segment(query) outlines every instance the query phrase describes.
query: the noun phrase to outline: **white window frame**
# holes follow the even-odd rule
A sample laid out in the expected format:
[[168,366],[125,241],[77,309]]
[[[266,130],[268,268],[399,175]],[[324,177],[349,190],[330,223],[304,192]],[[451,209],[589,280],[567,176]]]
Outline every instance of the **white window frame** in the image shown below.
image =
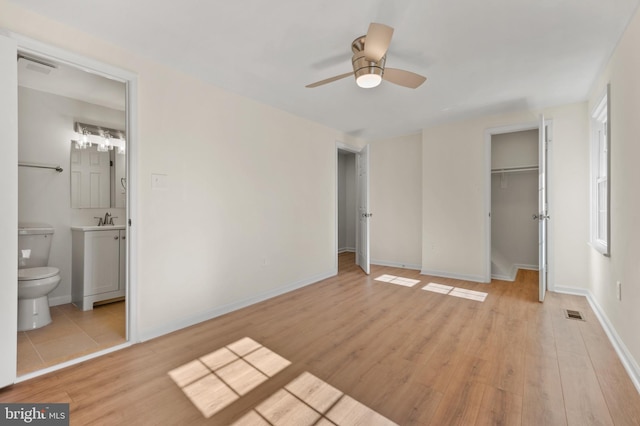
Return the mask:
[[611,137],[610,118],[610,85],[607,85],[606,90],[593,110],[591,116],[591,160],[590,175],[591,197],[590,209],[591,213],[591,235],[590,242],[593,248],[605,256],[610,256],[610,173],[610,141]]

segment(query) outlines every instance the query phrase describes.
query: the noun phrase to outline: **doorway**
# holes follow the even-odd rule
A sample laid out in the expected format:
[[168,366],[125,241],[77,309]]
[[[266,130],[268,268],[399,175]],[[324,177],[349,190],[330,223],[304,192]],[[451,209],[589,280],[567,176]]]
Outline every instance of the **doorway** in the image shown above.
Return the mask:
[[[539,301],[542,302],[547,289],[554,290],[552,268],[553,234],[550,219],[548,199],[552,196],[552,168],[552,121],[540,116],[539,122],[493,128],[485,130],[485,153],[486,163],[485,204],[487,213],[486,217],[485,250],[485,282],[490,282],[492,277],[511,280],[518,269],[537,269],[539,278]],[[492,236],[500,232],[505,233],[502,229],[494,230],[494,219],[500,223],[501,216],[508,221],[515,222],[516,232],[525,232],[529,237],[526,247],[528,258],[522,253],[514,260],[511,251],[503,247],[497,250],[492,241]],[[514,203],[519,194],[515,193],[507,194],[510,184],[533,186],[532,179],[537,175],[537,203],[533,202],[531,191],[526,191],[527,201]],[[503,212],[496,212],[498,217],[494,218],[493,205],[493,193],[506,204],[505,200],[511,203],[508,209],[503,205]],[[533,262],[534,245],[530,240],[537,226],[538,267]],[[492,142],[496,137],[500,145],[501,138],[506,138],[505,150],[493,152]],[[508,139],[521,140],[520,146],[518,141],[510,145]],[[524,174],[532,173],[528,180]],[[505,191],[504,195],[495,192]],[[537,134],[537,144],[534,138]],[[501,158],[493,159],[496,155]]]
[[519,269],[537,270],[539,262],[538,243],[538,221],[532,219],[538,210],[538,129],[526,130],[492,135],[491,141],[491,279],[514,281]]
[[[352,152],[339,149],[338,152],[338,254],[349,253],[356,253],[357,204],[356,154]],[[355,255],[348,258],[353,258],[353,263],[355,263]]]
[[[353,147],[337,142],[336,149],[336,274],[341,264],[346,265],[353,261],[368,275],[370,270],[369,222],[372,215],[369,211],[369,145],[359,150]],[[354,254],[347,256],[343,253]],[[337,259],[341,256],[341,260]]]
[[[126,217],[126,83],[94,74],[60,62],[19,51],[18,58],[18,223],[22,227],[34,222],[46,224],[53,232],[47,266],[56,267],[60,272],[60,283],[48,296],[52,322],[39,328],[19,328],[17,350],[17,375],[21,376],[90,353],[126,342],[126,284],[119,278],[121,258],[126,258],[126,246],[111,238],[111,234],[123,230]],[[99,235],[109,233],[102,259],[95,260],[106,264],[99,279],[113,283],[115,290],[98,299],[113,303],[94,307],[82,302],[82,281],[84,256],[78,253],[77,233],[89,236],[89,232],[76,231],[77,226],[97,225],[96,217],[104,218],[109,214],[118,231],[91,231]],[[58,172],[33,166],[48,164],[59,167]],[[116,255],[105,259],[112,251]]]
[[[137,210],[130,200],[135,199],[136,170],[130,166],[136,163],[135,127],[136,121],[135,109],[138,78],[130,72],[11,33],[1,37],[0,65],[6,78],[3,88],[14,87],[17,98],[7,97],[0,105],[1,109],[19,119],[16,133],[9,132],[6,143],[15,147],[5,159],[8,167],[10,162],[17,172],[6,181],[7,187],[13,186],[16,190],[8,193],[7,202],[16,207],[17,215],[11,218],[12,234],[16,235],[18,222],[25,220],[51,221],[55,228],[49,260],[49,266],[62,265],[61,272],[71,263],[71,225],[94,225],[93,210],[72,209],[71,204],[70,172],[72,141],[77,134],[73,124],[77,121],[103,126],[113,124],[126,135],[126,152],[122,183],[127,187],[124,196],[125,204],[101,209],[102,215],[109,212],[116,217],[126,242],[119,263],[123,265],[121,279],[124,283],[124,300],[106,309],[83,311],[75,318],[76,324],[90,317],[111,317],[114,322],[121,322],[118,341],[104,335],[98,337],[99,329],[106,324],[100,323],[91,329],[95,336],[93,348],[83,348],[52,363],[45,363],[32,372],[18,371],[18,342],[15,316],[16,294],[12,288],[3,293],[1,310],[8,313],[1,326],[2,343],[5,349],[0,366],[0,387],[65,367],[127,346],[136,339],[135,297],[134,288],[136,233],[129,220]],[[68,94],[54,93],[54,89],[44,90],[18,79],[19,72],[14,72],[22,65],[28,71],[45,75],[67,68],[111,82],[119,87],[122,109],[105,119],[99,107],[117,110],[113,105],[101,105],[87,109],[84,113],[66,110],[72,123],[59,134],[52,118],[43,118],[47,108],[54,110],[61,104],[99,104],[96,99],[79,99]],[[51,292],[52,318],[66,316],[72,297],[70,271],[67,267],[65,287],[60,283],[58,293]],[[30,161],[49,164],[60,163],[61,173],[46,169],[38,170],[52,175],[30,175],[36,168],[18,167],[18,163]],[[25,114],[25,110],[37,105],[36,118],[44,119],[36,127]],[[6,239],[4,251],[14,254],[17,250],[17,239]],[[43,139],[48,145],[37,147],[22,143],[26,139]],[[46,326],[35,330],[41,335],[30,340],[43,343]],[[16,66],[16,58],[28,57],[41,62],[27,61]],[[96,95],[96,87],[92,90],[80,89],[88,95]],[[38,218],[32,216],[48,213],[53,216]],[[115,197],[123,200],[120,191],[114,191]],[[121,116],[121,122],[114,123],[116,114]],[[44,137],[38,136],[37,131],[48,132]],[[34,205],[39,202],[45,202],[46,208]],[[64,260],[64,249],[68,249],[68,258]],[[56,204],[56,200],[63,200],[65,204]],[[15,259],[10,264],[17,269]],[[67,89],[74,90],[71,83]],[[120,162],[114,158],[114,165]]]

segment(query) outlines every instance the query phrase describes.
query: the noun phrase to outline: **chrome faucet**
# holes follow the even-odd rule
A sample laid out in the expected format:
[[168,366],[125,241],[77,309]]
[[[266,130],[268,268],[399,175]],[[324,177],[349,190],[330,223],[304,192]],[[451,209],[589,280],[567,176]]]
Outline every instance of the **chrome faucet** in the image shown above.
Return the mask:
[[108,212],[106,212],[104,218],[100,217],[93,217],[97,219],[98,219],[98,226],[114,225],[114,223],[113,219],[118,218],[113,216]]

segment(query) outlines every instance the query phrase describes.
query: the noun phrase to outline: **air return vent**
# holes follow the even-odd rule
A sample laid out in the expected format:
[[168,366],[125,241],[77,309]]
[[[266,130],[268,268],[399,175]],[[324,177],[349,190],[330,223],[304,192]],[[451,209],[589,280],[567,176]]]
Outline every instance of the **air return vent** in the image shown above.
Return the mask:
[[571,319],[585,321],[583,316],[581,312],[574,310],[565,309],[565,316],[567,319]]

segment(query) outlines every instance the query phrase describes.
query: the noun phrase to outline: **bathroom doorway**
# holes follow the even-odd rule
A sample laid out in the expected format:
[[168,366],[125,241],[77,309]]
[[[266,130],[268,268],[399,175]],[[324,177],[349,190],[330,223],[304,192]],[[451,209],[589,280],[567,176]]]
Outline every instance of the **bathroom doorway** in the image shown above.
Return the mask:
[[[131,183],[135,179],[130,168],[132,149],[130,106],[133,80],[126,73],[106,65],[52,48],[30,49],[28,41],[18,42],[18,223],[44,223],[54,228],[48,265],[60,269],[61,282],[48,296],[52,322],[43,327],[18,333],[16,376],[21,380],[128,345],[132,338],[131,262],[133,240],[130,227],[131,207]],[[110,240],[117,240],[114,253],[98,273],[112,269],[118,290],[104,293],[104,297],[78,293],[78,263],[83,261],[82,256],[77,256],[76,234],[100,234],[110,233]],[[91,170],[85,174],[89,181],[83,181],[83,172],[78,168],[81,158],[104,165],[101,171]],[[108,226],[94,229],[86,227],[98,225],[99,218],[107,220]],[[103,246],[94,245],[103,253]]]

